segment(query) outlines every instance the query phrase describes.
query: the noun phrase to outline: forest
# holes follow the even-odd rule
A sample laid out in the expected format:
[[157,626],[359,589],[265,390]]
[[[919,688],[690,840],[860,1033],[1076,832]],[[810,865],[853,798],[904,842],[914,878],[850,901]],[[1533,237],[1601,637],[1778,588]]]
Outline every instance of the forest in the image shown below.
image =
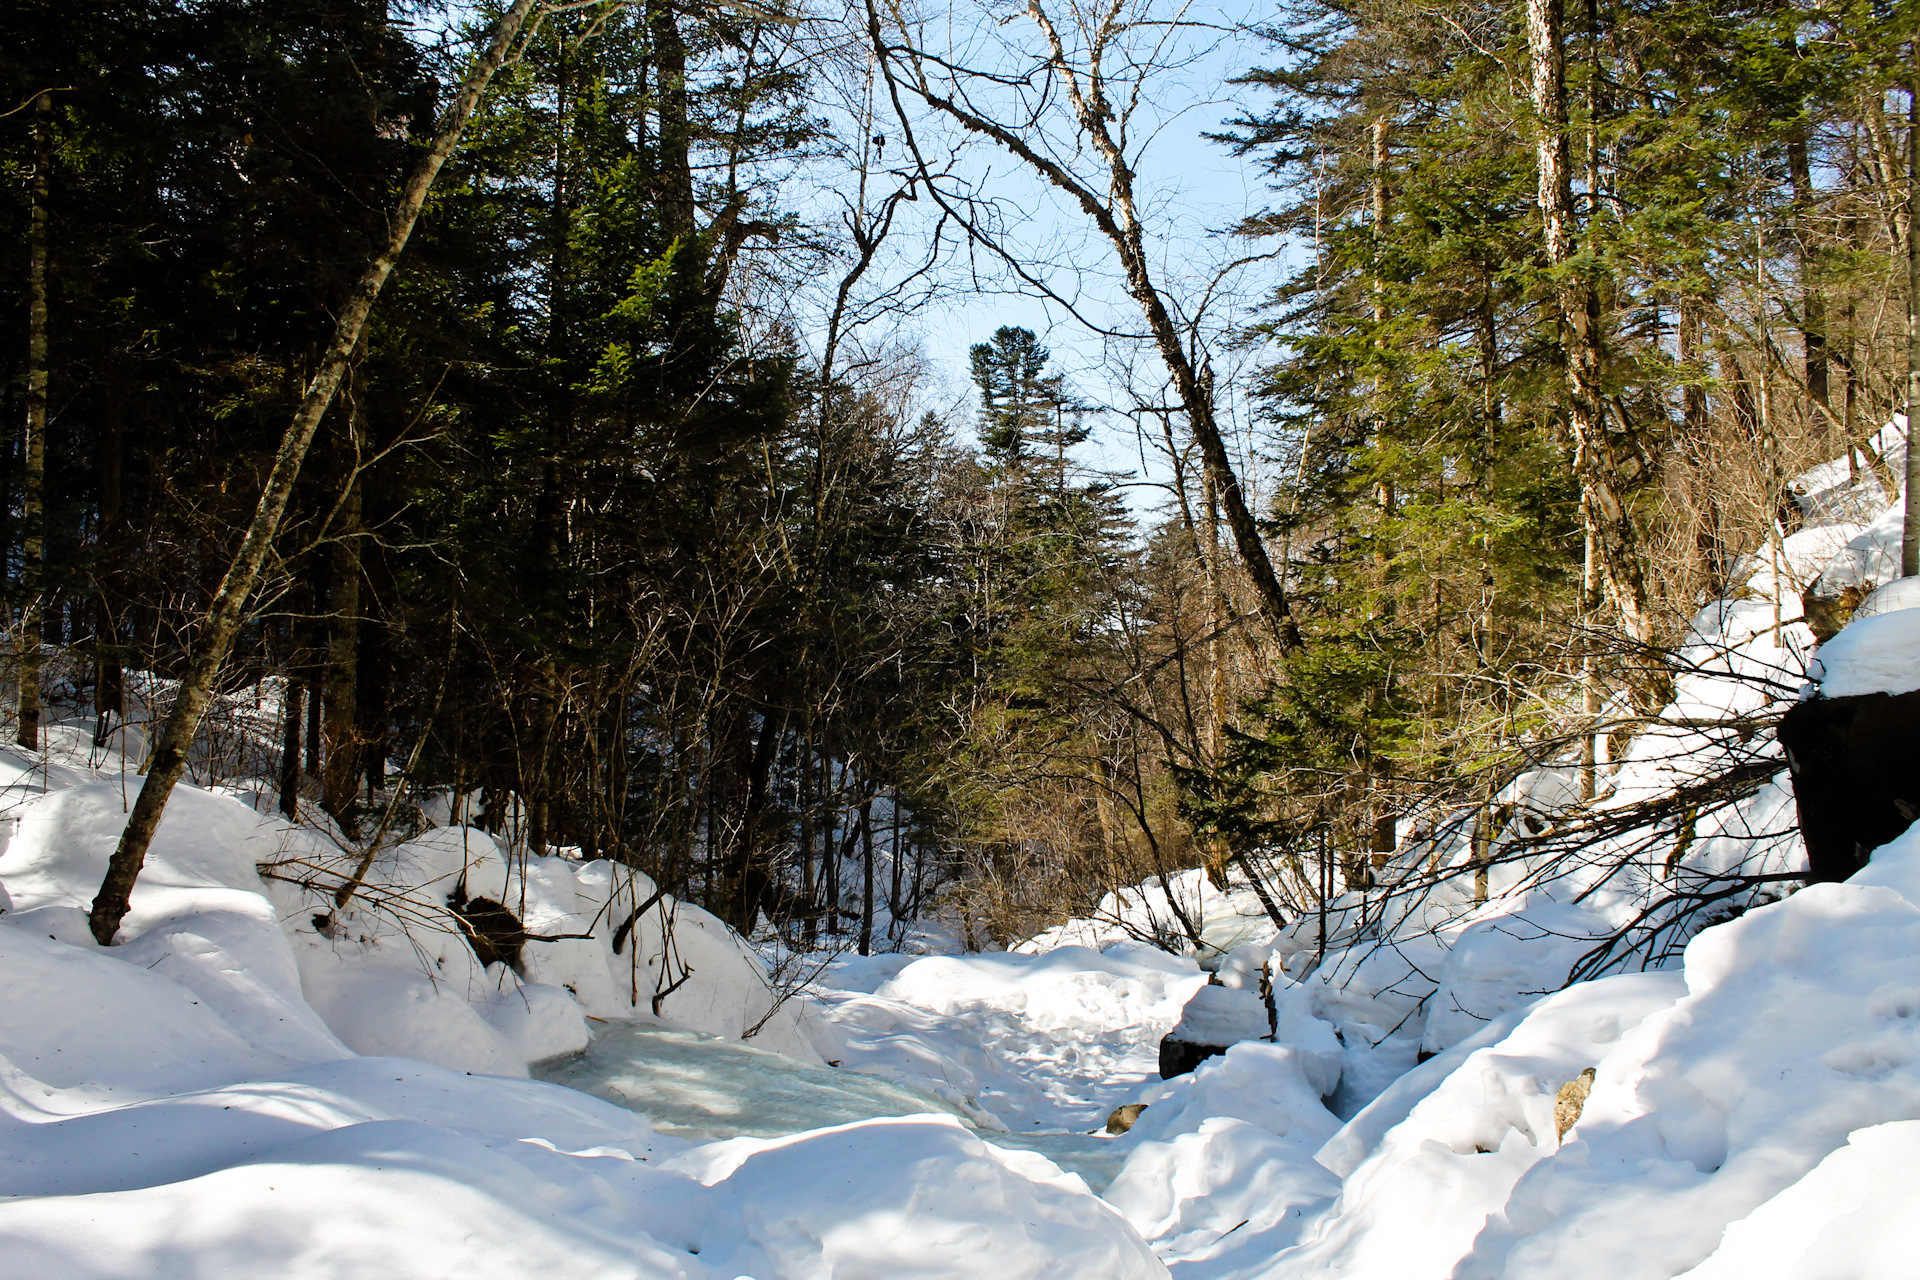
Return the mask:
[[1914,1280],[1920,1237],[1920,421],[1920,0],[267,0],[15,0],[0,65],[0,1163],[0,1276],[188,1280]]
[[[5,450],[0,455],[12,736],[34,749],[49,700],[91,700],[95,744],[165,721],[144,772],[208,786],[272,777],[277,811],[366,856],[422,831],[432,804],[526,854],[612,859],[751,935],[876,951],[937,908],[976,946],[1008,946],[1126,886],[1192,868],[1251,884],[1276,925],[1372,886],[1410,834],[1471,823],[1470,853],[1395,881],[1486,880],[1513,779],[1548,762],[1577,765],[1581,802],[1605,799],[1605,769],[1672,700],[1689,618],[1770,562],[1773,613],[1831,635],[1862,596],[1791,579],[1782,549],[1804,516],[1792,480],[1827,458],[1892,502],[1910,463],[1886,427],[1916,394],[1914,6],[1875,3],[1292,0],[1230,14],[1131,0],[920,11],[894,0],[817,11],[755,1],[29,0],[0,52]],[[1685,850],[1702,813],[1750,795],[1775,768],[1745,759],[1633,816]],[[1200,149],[1235,173],[1240,204],[1206,227],[1186,215],[1167,153]],[[933,317],[983,295],[1009,305],[954,352],[928,347]],[[1611,817],[1529,833],[1577,855]],[[1720,727],[1763,737],[1791,689]],[[269,708],[271,760],[240,726]],[[1172,894],[1169,942],[1201,942]]]

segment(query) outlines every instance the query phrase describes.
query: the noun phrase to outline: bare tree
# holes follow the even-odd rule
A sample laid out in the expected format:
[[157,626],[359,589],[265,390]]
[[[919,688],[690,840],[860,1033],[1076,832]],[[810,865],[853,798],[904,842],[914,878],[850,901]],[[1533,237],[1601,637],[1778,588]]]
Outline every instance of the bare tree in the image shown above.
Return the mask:
[[[1286,588],[1272,562],[1220,427],[1212,373],[1195,319],[1184,314],[1152,261],[1138,180],[1141,153],[1153,131],[1145,113],[1154,72],[1171,66],[1168,43],[1177,32],[1199,26],[1180,13],[1164,18],[1151,11],[1150,0],[1105,0],[1056,12],[1038,0],[1029,0],[1022,13],[1036,39],[1017,51],[1018,67],[969,66],[958,52],[935,51],[919,43],[916,23],[895,1],[867,0],[869,37],[913,160],[928,177],[927,190],[982,248],[1006,261],[1025,283],[1073,310],[1073,305],[1016,258],[967,197],[936,181],[907,105],[911,99],[1007,154],[1078,207],[1105,243],[1145,326],[1144,336],[1163,363],[1260,606],[1284,651],[1299,645]],[[1048,145],[1048,130],[1065,129],[1061,145]]]
[[29,325],[22,514],[22,558],[26,592],[16,639],[19,664],[18,688],[17,743],[31,750],[39,746],[41,616],[44,584],[42,565],[45,516],[43,499],[48,380],[47,299],[48,213],[50,194],[52,90],[43,90],[34,97],[34,153],[29,240]]

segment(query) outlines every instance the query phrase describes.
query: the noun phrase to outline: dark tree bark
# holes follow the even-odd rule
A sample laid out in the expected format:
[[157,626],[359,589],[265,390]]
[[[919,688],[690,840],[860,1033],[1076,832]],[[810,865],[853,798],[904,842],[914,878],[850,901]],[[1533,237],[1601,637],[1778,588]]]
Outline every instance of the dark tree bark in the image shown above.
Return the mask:
[[653,72],[658,129],[656,153],[660,159],[656,194],[664,230],[672,237],[691,238],[697,226],[691,159],[691,130],[687,84],[687,48],[673,5],[665,0],[647,0],[645,11],[653,44]]
[[[359,560],[361,491],[358,477],[352,477],[336,523],[336,538],[328,562],[329,580],[323,714],[321,719],[323,746],[323,806],[351,839],[355,834],[349,813],[358,793],[360,751],[358,739],[358,640],[361,576]],[[360,414],[356,403],[354,417]]]
[[124,672],[120,640],[120,620],[115,606],[121,583],[118,563],[123,553],[123,519],[124,435],[127,402],[122,353],[115,352],[104,378],[105,405],[98,443],[98,527],[96,539],[94,583],[95,746],[106,746],[116,719],[124,721]]
[[861,926],[858,943],[858,953],[864,957],[872,953],[875,888],[875,856],[872,823],[872,799],[868,798],[861,807],[859,822],[861,834],[863,869],[863,897]]
[[45,589],[43,555],[45,517],[43,497],[48,381],[48,311],[47,307],[48,213],[52,156],[52,92],[43,89],[34,99],[34,160],[29,237],[27,383],[23,448],[21,539],[23,603],[17,637],[17,744],[30,750],[39,747],[42,594]]
[[289,822],[297,821],[299,814],[299,787],[301,776],[301,725],[305,692],[304,683],[290,666],[285,688],[283,715],[282,754],[278,807]]
[[1827,411],[1821,417],[1831,421],[1829,393],[1829,367],[1826,338],[1825,305],[1816,277],[1817,258],[1811,225],[1813,191],[1807,139],[1803,128],[1789,138],[1787,150],[1791,183],[1796,207],[1799,254],[1801,321],[1806,389],[1810,398]]

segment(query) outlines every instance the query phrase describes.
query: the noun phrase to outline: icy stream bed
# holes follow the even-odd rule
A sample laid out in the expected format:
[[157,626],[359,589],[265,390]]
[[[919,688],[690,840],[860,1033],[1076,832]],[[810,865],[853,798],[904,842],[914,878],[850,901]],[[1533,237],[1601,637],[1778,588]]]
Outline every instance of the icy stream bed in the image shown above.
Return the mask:
[[695,1140],[724,1139],[742,1136],[769,1138],[871,1118],[934,1113],[960,1115],[954,1107],[920,1090],[855,1072],[807,1066],[749,1043],[645,1024],[613,1023],[598,1027],[593,1040],[583,1052],[532,1066],[535,1078],[577,1089],[650,1117],[658,1130]]
[[922,1089],[853,1070],[811,1067],[748,1043],[638,1023],[610,1023],[598,1027],[593,1041],[584,1052],[533,1065],[533,1077],[581,1091],[647,1116],[659,1131],[696,1141],[738,1137],[775,1138],[866,1119],[927,1114],[954,1115],[996,1145],[1038,1152],[1100,1190],[1117,1172],[1126,1154],[1102,1133],[1001,1131],[978,1125],[962,1109]]

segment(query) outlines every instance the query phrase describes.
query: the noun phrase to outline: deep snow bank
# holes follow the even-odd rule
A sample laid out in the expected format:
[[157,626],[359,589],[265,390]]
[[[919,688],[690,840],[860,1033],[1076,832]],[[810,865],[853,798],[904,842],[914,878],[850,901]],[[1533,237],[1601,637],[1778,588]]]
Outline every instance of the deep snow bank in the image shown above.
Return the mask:
[[[735,1039],[751,1031],[759,1045],[817,1065],[816,1018],[806,998],[782,999],[753,950],[711,914],[658,893],[645,875],[607,863],[545,858],[508,860],[489,834],[466,828],[433,830],[381,854],[347,912],[334,911],[333,890],[353,869],[357,857],[307,830],[258,814],[240,797],[181,786],[171,800],[137,885],[119,953],[187,986],[224,1017],[252,1021],[237,1030],[290,1063],[317,1061],[347,1052],[410,1057],[452,1069],[524,1075],[529,1062],[580,1050],[588,1041],[586,1017],[648,1019]],[[89,946],[84,917],[121,829],[138,777],[103,779],[69,765],[70,783],[20,803],[0,868],[16,924]],[[448,903],[454,898],[509,902],[532,935],[570,938],[525,943],[519,970],[480,961]]]
[[[1891,1170],[1920,1107],[1920,832],[1885,847],[1852,883],[1819,885],[1701,933],[1688,948],[1683,973],[1630,975],[1578,985],[1537,1003],[1498,1041],[1472,1052],[1439,1081],[1407,1079],[1407,1096],[1384,1095],[1379,1104],[1406,1117],[1381,1131],[1380,1117],[1364,1112],[1320,1152],[1323,1164],[1351,1168],[1338,1197],[1269,1274],[1453,1280],[1665,1280],[1676,1275],[1770,1277],[1912,1274],[1888,1268],[1911,1231],[1898,1222],[1869,1222],[1866,1208],[1907,1203],[1920,1189],[1920,1173]],[[1592,1067],[1592,1089],[1563,1138],[1556,1120],[1556,1094]],[[1869,1186],[1867,1173],[1884,1169],[1890,1181]]]
[[[524,878],[508,872],[486,840],[442,832],[390,854],[335,937],[316,927],[337,878],[299,877],[339,852],[228,797],[182,788],[169,806],[119,947],[95,947],[82,914],[123,818],[118,784],[71,779],[21,808],[0,868],[7,909],[0,925],[0,1196],[0,1257],[8,1274],[74,1277],[471,1278],[549,1275],[780,1280],[865,1276],[1056,1280],[1092,1275],[1149,1280],[1165,1270],[1124,1219],[1042,1156],[990,1147],[950,1116],[874,1120],[782,1137],[692,1147],[632,1111],[556,1085],[515,1078],[529,1056],[578,1035],[585,1008],[649,1013],[659,973],[699,973],[690,1000],[661,1009],[737,1035],[773,1012],[756,960],[697,915],[602,867],[537,861]],[[567,950],[530,954],[525,978],[478,958],[430,909],[487,892],[520,906],[532,931],[584,934]],[[776,1078],[791,1059],[745,1048]],[[642,904],[692,932],[647,925]],[[353,1042],[410,1056],[355,1056]]]

